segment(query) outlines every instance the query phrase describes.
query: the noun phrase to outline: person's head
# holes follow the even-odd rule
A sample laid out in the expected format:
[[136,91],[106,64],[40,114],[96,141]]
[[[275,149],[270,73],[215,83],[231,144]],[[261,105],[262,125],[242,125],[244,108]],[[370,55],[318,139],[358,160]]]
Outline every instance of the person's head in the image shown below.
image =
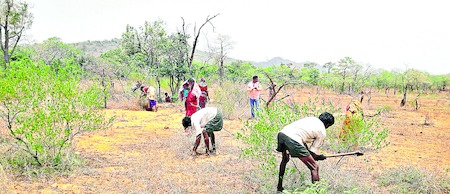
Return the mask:
[[201,78],[200,80],[201,82],[205,82],[205,78]]
[[186,116],[186,118],[185,116],[182,120],[182,124],[185,130],[190,126],[191,126],[191,118]]
[[331,114],[327,112],[322,113],[319,117],[319,118],[323,123],[325,127],[326,128],[327,128],[333,125],[334,123],[334,116]]
[[191,87],[194,85],[195,81],[193,78],[189,78],[187,84],[188,82],[190,88]]
[[165,96],[168,96],[168,93],[166,91]]
[[144,86],[140,86],[140,90],[143,92],[145,91],[143,90],[144,88]]
[[258,81],[258,76],[253,76],[253,83],[259,82]]

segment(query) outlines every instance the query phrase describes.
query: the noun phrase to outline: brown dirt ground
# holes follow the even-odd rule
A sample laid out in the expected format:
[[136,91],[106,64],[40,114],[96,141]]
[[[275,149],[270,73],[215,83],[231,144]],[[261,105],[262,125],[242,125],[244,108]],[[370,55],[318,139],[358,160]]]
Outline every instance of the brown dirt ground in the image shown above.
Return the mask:
[[[419,98],[419,102],[420,106],[419,110],[414,110],[413,102],[417,94],[407,94],[407,102],[404,107],[400,107],[400,103],[402,96],[401,92],[395,95],[392,93],[376,92],[372,94],[370,106],[367,101],[368,97],[365,96],[362,104],[365,115],[372,115],[376,113],[378,108],[385,106],[392,108],[388,113],[384,113],[379,116],[387,127],[391,130],[388,139],[390,145],[376,153],[370,153],[365,156],[371,159],[370,163],[366,164],[367,169],[382,170],[388,168],[394,168],[404,166],[419,166],[431,170],[444,171],[450,167],[450,92],[445,92],[437,94],[422,94]],[[342,108],[342,114],[344,114],[344,110],[347,105],[354,97],[347,95],[341,95],[328,92],[320,93],[319,96],[332,101],[336,105]],[[306,88],[298,92],[298,96],[293,98],[296,103],[307,101],[308,97],[316,97],[316,89]],[[426,117],[430,118],[426,121],[431,125],[424,125]],[[336,123],[336,127],[341,127],[343,123]]]
[[[250,160],[239,158],[241,143],[224,130],[216,134],[218,153],[210,156],[192,156],[190,151],[194,141],[194,137],[183,132],[181,125],[183,111],[180,104],[162,104],[158,113],[141,111],[110,109],[104,111],[109,116],[116,116],[116,121],[110,130],[85,133],[78,137],[75,144],[77,152],[87,160],[86,167],[67,177],[57,177],[50,180],[26,180],[16,177],[4,176],[7,188],[1,192],[11,193],[169,193],[255,193],[258,186],[247,177],[255,167]],[[423,95],[418,99],[422,107],[416,111],[409,103],[403,108],[398,107],[402,95],[378,93],[373,94],[370,106],[365,100],[362,105],[366,114],[373,114],[378,107],[389,106],[392,110],[380,116],[391,132],[389,138],[391,144],[377,153],[369,153],[364,156],[364,162],[358,159],[350,159],[348,169],[355,165],[373,175],[387,168],[405,166],[418,166],[427,169],[442,172],[450,168],[450,95],[448,92],[437,95]],[[320,94],[320,97],[330,99],[343,109],[353,97],[326,92]],[[316,95],[315,89],[305,88],[295,93],[293,100],[298,103]],[[224,121],[225,128],[233,133],[241,130],[243,123],[241,119]],[[431,125],[422,125],[428,115]],[[408,101],[414,100],[415,95],[408,95]],[[198,151],[204,151],[203,141]]]

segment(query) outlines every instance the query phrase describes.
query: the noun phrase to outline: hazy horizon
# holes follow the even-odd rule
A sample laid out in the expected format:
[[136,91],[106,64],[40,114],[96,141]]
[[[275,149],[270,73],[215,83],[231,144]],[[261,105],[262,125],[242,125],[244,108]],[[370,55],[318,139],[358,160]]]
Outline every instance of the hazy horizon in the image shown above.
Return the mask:
[[205,26],[200,41],[199,50],[206,50],[206,42],[213,42],[217,34],[229,35],[234,43],[234,49],[230,51],[229,57],[244,60],[259,62],[278,57],[301,63],[308,61],[323,64],[330,61],[335,62],[342,58],[349,56],[360,63],[387,70],[413,68],[426,71],[432,74],[450,74],[450,12],[446,11],[447,3],[443,1],[429,1],[425,3],[421,1],[387,1],[363,2],[355,0],[337,1],[327,0],[318,2],[304,1],[285,1],[279,2],[264,0],[232,1],[204,0],[187,1],[179,0],[164,1],[142,0],[81,0],[77,1],[63,0],[37,0],[28,2],[32,5],[31,11],[34,16],[34,24],[26,33],[31,39],[39,42],[55,36],[69,43],[120,38],[127,24],[136,27],[143,25],[145,21],[154,21],[160,19],[166,23],[166,28],[170,33],[181,27],[182,16],[190,27],[188,33],[192,34],[194,23],[201,25],[208,15],[221,14],[212,20],[215,30],[209,25]]

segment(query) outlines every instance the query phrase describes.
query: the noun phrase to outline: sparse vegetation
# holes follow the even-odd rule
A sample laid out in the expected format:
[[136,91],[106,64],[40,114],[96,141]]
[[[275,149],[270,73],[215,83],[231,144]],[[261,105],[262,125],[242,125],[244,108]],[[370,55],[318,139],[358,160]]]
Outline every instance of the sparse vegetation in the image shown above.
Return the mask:
[[231,119],[241,118],[249,111],[247,107],[249,106],[248,97],[247,93],[243,92],[241,88],[245,88],[243,84],[233,83],[228,81],[223,84],[221,88],[216,85],[213,85],[217,87],[211,93],[211,99],[215,102],[213,102],[218,108],[222,109],[224,118]]
[[[344,140],[339,137],[339,130],[337,127],[331,129],[328,137],[329,139],[331,149],[336,152],[345,152],[357,150],[371,151],[378,150],[389,145],[389,143],[387,140],[390,130],[382,123],[380,118],[365,118],[363,119],[353,119],[349,128],[355,129],[357,130],[349,130]],[[334,130],[338,129],[337,131]]]
[[450,193],[450,176],[446,176],[440,173],[433,172],[428,170],[423,170],[417,167],[410,166],[408,167],[403,167],[395,169],[391,169],[384,173],[379,176],[379,180],[378,182],[380,186],[387,187],[390,192],[395,193]]
[[[33,19],[27,3],[22,1],[0,0],[2,12],[1,26],[2,57],[0,73],[0,169],[0,192],[37,193],[57,192],[66,193],[274,193],[281,155],[276,151],[276,133],[289,123],[307,116],[317,116],[326,110],[336,116],[336,124],[327,130],[327,139],[321,150],[325,153],[344,152],[357,149],[367,153],[364,157],[331,158],[319,162],[321,182],[310,184],[309,172],[299,160],[293,159],[288,164],[285,185],[285,193],[444,193],[450,193],[448,138],[450,107],[450,75],[433,75],[416,69],[394,70],[376,70],[349,57],[323,64],[312,62],[301,64],[283,63],[272,66],[255,66],[249,62],[237,60],[227,61],[227,50],[231,48],[229,36],[223,36],[217,48],[208,53],[216,59],[197,57],[201,52],[195,50],[202,26],[207,25],[220,14],[206,17],[206,22],[191,35],[187,33],[189,25],[184,23],[175,33],[169,33],[164,21],[148,21],[137,27],[127,25],[120,39],[66,44],[57,36],[33,45],[17,44],[23,32],[29,29]],[[190,155],[194,137],[182,131],[180,122],[183,115],[183,104],[176,101],[181,82],[190,77],[197,79],[204,77],[208,82],[211,100],[207,105],[222,108],[225,119],[225,129],[216,135],[218,152],[207,157]],[[268,86],[270,78],[276,80],[279,86],[297,84],[291,88],[284,88],[275,101],[266,100],[267,90],[263,90],[257,119],[248,120],[250,113],[248,95],[244,88],[253,75],[259,75],[264,86]],[[343,109],[353,94],[367,91],[368,109],[375,114],[353,122],[352,127],[357,129],[343,142],[339,135],[343,120]],[[161,109],[156,113],[144,112],[139,105],[139,94],[130,92],[130,85],[139,80],[156,87]],[[413,161],[410,166],[389,170],[377,176],[372,175],[381,166],[395,166]],[[168,92],[176,103],[161,103],[163,92]],[[445,175],[428,169],[445,168]],[[419,100],[411,101],[416,94],[421,94]],[[398,107],[403,95],[403,103],[407,108]],[[195,38],[193,45],[189,44],[191,36]],[[116,116],[117,122],[111,123]],[[418,150],[425,152],[418,155]]]
[[[337,115],[340,110],[334,106],[332,101],[321,100],[317,97],[301,104],[295,104],[291,105],[279,103],[268,109],[263,109],[258,113],[258,117],[253,121],[247,121],[243,133],[238,133],[237,137],[243,140],[246,144],[243,149],[243,156],[249,156],[259,161],[260,175],[255,175],[262,180],[261,192],[270,192],[276,186],[276,178],[278,171],[279,161],[281,156],[275,151],[276,145],[276,135],[283,127],[301,118],[309,116],[319,116],[322,112],[327,111],[336,115],[335,125],[327,129],[327,137],[326,144],[322,148],[329,152],[335,152],[342,151],[347,152],[353,149],[362,149],[366,151],[377,150],[381,149],[389,144],[386,139],[389,133],[388,129],[382,126],[379,118],[371,118],[352,123],[358,130],[348,136],[345,142],[339,139],[339,131],[343,119]],[[320,193],[331,193],[334,191],[347,192],[364,190],[366,189],[356,183],[345,185],[340,181],[336,181],[336,177],[324,178],[325,182],[315,185],[307,184],[310,180],[306,177],[310,173],[306,172],[297,172],[297,168],[301,168],[305,166],[297,160],[292,159],[293,162],[299,162],[297,167],[293,166],[287,168],[287,172],[292,173],[289,177],[285,189],[290,185],[295,188],[294,193],[299,192],[309,193],[312,191],[316,191]],[[346,172],[334,167],[325,168],[327,176],[334,174],[342,174]],[[289,184],[290,179],[296,180],[294,185],[292,181]],[[331,165],[326,162],[320,162],[326,164]]]

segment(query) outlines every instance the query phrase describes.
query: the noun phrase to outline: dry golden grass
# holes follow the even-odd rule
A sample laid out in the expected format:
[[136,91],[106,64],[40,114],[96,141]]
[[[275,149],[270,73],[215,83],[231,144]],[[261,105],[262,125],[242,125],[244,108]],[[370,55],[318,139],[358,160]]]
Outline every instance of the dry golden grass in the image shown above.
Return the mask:
[[[90,133],[86,133],[78,138],[76,143],[77,151],[87,159],[88,163],[86,168],[74,173],[71,177],[61,177],[56,180],[47,180],[37,185],[21,182],[12,183],[18,191],[37,192],[50,191],[54,192],[93,193],[149,193],[225,193],[244,193],[252,190],[255,186],[244,180],[248,169],[254,168],[249,162],[239,158],[240,151],[236,144],[236,140],[228,133],[224,131],[216,133],[217,154],[209,156],[192,156],[191,150],[194,142],[194,137],[183,132],[181,122],[184,113],[177,108],[164,108],[156,113],[152,112],[121,110],[105,110],[107,116],[116,116],[117,119],[112,129],[105,131],[98,131]],[[200,145],[199,152],[205,151],[204,144]],[[226,121],[225,126],[233,126],[230,121]]]
[[[209,156],[192,156],[191,151],[194,141],[194,136],[184,133],[181,126],[181,120],[184,115],[184,108],[181,103],[166,104],[161,102],[159,112],[147,112],[140,109],[131,97],[109,101],[110,108],[105,110],[108,117],[115,116],[116,120],[113,127],[107,130],[84,133],[76,139],[75,150],[86,159],[87,163],[85,167],[76,171],[69,177],[57,177],[46,180],[25,180],[0,172],[0,187],[5,185],[19,193],[190,193],[259,193],[259,185],[273,183],[263,183],[252,174],[257,167],[255,162],[248,159],[240,158],[240,149],[243,145],[225,130],[216,133],[217,154]],[[374,179],[382,170],[391,167],[410,165],[438,172],[442,172],[450,168],[450,99],[443,93],[438,98],[432,97],[418,98],[422,106],[417,112],[409,104],[402,108],[398,107],[402,95],[388,96],[382,93],[372,95],[371,105],[363,101],[363,108],[366,114],[376,113],[377,108],[384,106],[392,107],[390,111],[381,115],[384,122],[391,130],[390,139],[391,145],[376,153],[369,153],[362,157],[346,157],[338,163],[339,159],[335,158],[320,162],[321,168],[321,176],[326,179],[341,180],[343,185],[358,182],[370,188],[379,188]],[[246,118],[250,117],[249,107],[242,107],[243,113],[237,119],[225,121],[224,127],[233,133],[240,131]],[[305,102],[309,97],[315,97],[317,90],[309,88],[292,91],[292,97],[286,98],[286,102],[295,103]],[[343,110],[352,97],[347,95],[341,95],[322,90],[319,97],[334,101]],[[307,170],[299,160],[295,160],[300,170]],[[296,186],[295,180],[287,180],[286,185]],[[198,151],[205,152],[203,139]],[[426,117],[431,125],[423,125]],[[386,192],[382,187],[377,192]],[[262,97],[267,97],[266,90]],[[277,177],[267,177],[274,180]]]
[[8,179],[7,175],[4,170],[2,165],[0,165],[0,188],[3,188],[1,189],[0,189],[0,193],[6,193],[10,192],[9,189],[10,191],[8,184]]

